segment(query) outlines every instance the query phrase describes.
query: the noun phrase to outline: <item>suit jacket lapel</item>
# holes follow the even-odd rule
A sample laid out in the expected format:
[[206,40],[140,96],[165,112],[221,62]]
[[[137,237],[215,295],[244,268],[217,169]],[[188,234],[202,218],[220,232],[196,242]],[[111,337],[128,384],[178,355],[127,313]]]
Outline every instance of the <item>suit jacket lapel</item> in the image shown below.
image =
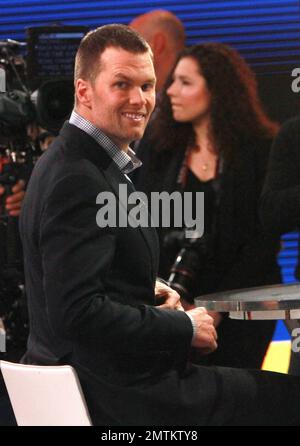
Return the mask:
[[[128,198],[130,194],[135,193],[137,199],[140,193],[136,191],[132,183],[119,169],[115,163],[111,159],[111,163],[106,168],[102,170],[107,181],[111,186],[114,192],[126,213],[127,215],[127,222],[130,226],[131,221],[130,216],[131,211],[138,205],[141,217],[141,221],[148,221],[149,225],[146,227],[138,226],[139,231],[140,230],[152,257],[152,262],[157,265],[158,252],[159,248],[157,235],[155,230],[150,227],[151,222],[147,206],[140,197],[140,204],[128,204]],[[120,193],[119,185],[127,185],[126,189]]]
[[[128,195],[136,191],[132,183],[120,170],[116,164],[107,153],[93,138],[83,131],[75,126],[66,122],[61,132],[61,138],[67,137],[71,144],[70,149],[82,152],[82,156],[88,159],[94,164],[104,176],[106,180],[111,187],[125,211],[126,208],[127,218],[134,205],[128,205]],[[154,270],[157,269],[159,248],[158,239],[156,232],[152,227],[139,227],[137,228],[140,230],[151,255],[152,261],[154,265]],[[148,209],[145,205],[141,204],[140,211],[146,220],[148,217]],[[127,185],[127,194],[120,193],[119,186],[122,185]]]

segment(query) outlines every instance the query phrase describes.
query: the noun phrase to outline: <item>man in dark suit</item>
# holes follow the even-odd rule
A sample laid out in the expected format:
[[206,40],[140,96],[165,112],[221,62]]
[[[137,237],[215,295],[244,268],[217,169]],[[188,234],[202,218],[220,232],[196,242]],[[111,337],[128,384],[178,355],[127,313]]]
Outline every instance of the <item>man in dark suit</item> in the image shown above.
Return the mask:
[[[72,364],[79,375],[94,424],[103,425],[192,425],[257,424],[300,424],[300,381],[296,378],[251,371],[199,367],[188,363],[191,345],[206,353],[216,348],[216,335],[212,319],[203,308],[197,308],[187,312],[182,311],[177,293],[156,281],[158,258],[157,236],[153,228],[123,224],[131,208],[127,200],[134,189],[126,174],[140,164],[128,145],[132,141],[141,137],[155,103],[155,79],[151,51],[147,43],[131,29],[122,25],[107,25],[88,34],[81,42],[75,62],[75,109],[56,140],[35,166],[25,198],[20,224],[24,249],[26,282],[30,320],[30,334],[24,362],[36,364]],[[117,205],[109,208],[104,198],[113,196]],[[111,215],[110,224],[104,225],[106,213]],[[163,297],[164,303],[157,305],[156,297]],[[140,213],[146,215],[145,207],[141,204]]]
[[[269,163],[264,186],[261,198],[260,209],[262,222],[265,228],[270,234],[279,235],[295,230],[299,229],[300,223],[300,115],[290,119],[284,123],[274,141],[270,155]],[[291,357],[289,369],[289,373],[295,375],[300,375],[300,356],[299,352],[291,351]],[[300,320],[290,320],[285,322],[289,330],[292,334],[294,328],[299,328]],[[295,275],[298,280],[300,280],[300,247],[298,241],[298,260]]]

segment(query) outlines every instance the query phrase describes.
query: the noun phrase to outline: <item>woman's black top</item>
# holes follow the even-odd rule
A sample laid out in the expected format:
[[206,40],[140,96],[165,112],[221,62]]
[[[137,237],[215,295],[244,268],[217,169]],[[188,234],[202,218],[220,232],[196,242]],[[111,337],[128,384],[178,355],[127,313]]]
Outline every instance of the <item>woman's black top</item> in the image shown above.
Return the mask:
[[[259,220],[258,205],[266,170],[271,141],[265,140],[254,143],[242,143],[233,163],[224,163],[221,173],[215,181],[202,183],[189,172],[186,188],[192,191],[205,191],[205,234],[212,233],[213,239],[207,254],[204,255],[199,263],[197,294],[207,294],[226,290],[270,285],[281,281],[280,271],[276,259],[279,247],[279,238],[264,232]],[[217,351],[206,357],[207,363],[217,365],[256,368],[260,366],[273,333],[274,321],[236,321],[226,318],[218,328],[219,338]],[[137,154],[143,160],[143,166],[136,170],[133,179],[136,189],[144,192],[148,195],[153,191],[160,192],[165,191],[170,193],[183,188],[178,183],[178,177],[185,158],[185,149],[180,150],[176,148],[171,152],[156,152],[155,141],[144,139]],[[171,249],[164,241],[173,228],[158,228],[160,243],[160,275],[165,278],[169,277],[171,267],[180,247],[176,246]]]

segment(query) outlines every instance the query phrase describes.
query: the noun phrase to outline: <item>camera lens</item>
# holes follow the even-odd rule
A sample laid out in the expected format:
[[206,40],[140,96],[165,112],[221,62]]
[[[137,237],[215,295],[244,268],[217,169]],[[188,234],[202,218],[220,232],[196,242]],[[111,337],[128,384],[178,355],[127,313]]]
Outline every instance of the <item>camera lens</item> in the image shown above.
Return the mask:
[[199,272],[199,258],[198,254],[195,249],[191,248],[182,248],[179,253],[171,269],[169,278],[169,282],[174,289],[179,293],[182,298],[188,302],[193,303],[193,296],[195,289],[197,277],[197,273]]

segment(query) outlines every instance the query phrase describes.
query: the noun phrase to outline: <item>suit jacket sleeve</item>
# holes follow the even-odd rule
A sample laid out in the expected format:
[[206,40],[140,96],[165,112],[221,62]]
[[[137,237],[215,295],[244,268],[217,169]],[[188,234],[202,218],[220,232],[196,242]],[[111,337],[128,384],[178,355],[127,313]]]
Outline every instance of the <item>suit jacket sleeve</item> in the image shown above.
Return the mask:
[[162,310],[146,305],[127,305],[112,301],[105,288],[105,278],[113,264],[118,235],[118,228],[99,228],[96,223],[96,213],[97,209],[95,198],[101,190],[107,190],[108,186],[104,179],[97,181],[87,175],[71,174],[57,181],[47,197],[41,219],[39,239],[44,275],[43,284],[46,296],[48,317],[53,330],[71,341],[81,343],[87,348],[91,345],[104,349],[130,354],[134,354],[145,351],[156,351],[167,350],[176,356],[176,343],[179,351],[188,350],[191,342],[192,330],[190,320],[183,312]]

